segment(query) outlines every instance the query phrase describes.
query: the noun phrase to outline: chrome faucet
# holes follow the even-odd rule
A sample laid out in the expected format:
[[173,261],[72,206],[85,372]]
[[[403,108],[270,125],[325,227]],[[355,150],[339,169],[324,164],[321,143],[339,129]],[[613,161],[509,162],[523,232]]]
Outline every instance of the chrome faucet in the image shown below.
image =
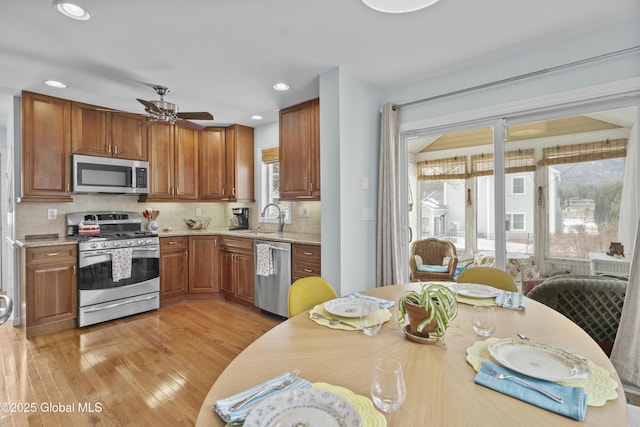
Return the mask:
[[264,208],[260,216],[264,218],[266,210],[267,211],[268,206],[273,206],[277,208],[278,210],[278,232],[283,232],[284,224],[284,216],[281,209],[277,204],[273,203],[268,203]]

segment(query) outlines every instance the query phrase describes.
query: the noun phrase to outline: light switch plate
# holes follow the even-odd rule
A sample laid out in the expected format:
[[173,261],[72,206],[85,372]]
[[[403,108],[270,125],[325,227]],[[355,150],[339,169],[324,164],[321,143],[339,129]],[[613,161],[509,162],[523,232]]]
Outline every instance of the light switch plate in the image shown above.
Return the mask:
[[47,213],[47,217],[49,220],[53,220],[57,219],[57,209],[48,209]]
[[305,205],[301,206],[299,206],[298,212],[298,216],[301,217],[307,218],[311,215],[309,215],[308,207]]
[[200,208],[196,208],[195,211],[195,215],[196,217],[200,217],[202,214],[202,209]]

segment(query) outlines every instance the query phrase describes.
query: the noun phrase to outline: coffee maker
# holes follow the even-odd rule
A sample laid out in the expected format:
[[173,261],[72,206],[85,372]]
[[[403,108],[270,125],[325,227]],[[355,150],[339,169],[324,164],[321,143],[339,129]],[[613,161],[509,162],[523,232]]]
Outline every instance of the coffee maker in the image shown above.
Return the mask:
[[231,230],[245,230],[249,228],[249,208],[232,208],[232,212],[235,217],[235,221],[233,221],[229,228]]

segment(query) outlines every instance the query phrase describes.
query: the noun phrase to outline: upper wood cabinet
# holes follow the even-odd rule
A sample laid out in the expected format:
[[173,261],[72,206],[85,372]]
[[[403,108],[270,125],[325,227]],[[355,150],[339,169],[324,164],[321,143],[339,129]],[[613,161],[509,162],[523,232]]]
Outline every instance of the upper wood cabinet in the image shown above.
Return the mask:
[[280,180],[280,200],[286,200],[311,199],[320,200],[320,143],[319,120],[319,99],[315,99],[281,110],[279,118],[280,133],[279,150]]
[[149,194],[140,198],[144,200],[164,200],[187,199],[193,200],[198,198],[198,132],[165,123],[157,123],[149,128],[148,147],[149,165]]
[[199,198],[203,200],[221,200],[225,198],[225,186],[226,140],[225,136],[226,132],[225,128],[210,127],[200,131],[200,135],[198,147],[199,177]]
[[61,99],[23,91],[21,100],[22,106],[22,194],[19,201],[64,202],[71,202],[71,150],[71,101]]
[[235,201],[247,201],[251,202],[255,201],[254,196],[254,129],[252,128],[236,124],[225,128],[225,155],[226,159],[225,166],[225,187],[224,192],[225,196],[222,200]]
[[147,160],[147,131],[144,125],[146,117],[128,113],[104,110],[100,107],[76,102],[71,102],[71,132],[72,152],[79,154],[139,160]]

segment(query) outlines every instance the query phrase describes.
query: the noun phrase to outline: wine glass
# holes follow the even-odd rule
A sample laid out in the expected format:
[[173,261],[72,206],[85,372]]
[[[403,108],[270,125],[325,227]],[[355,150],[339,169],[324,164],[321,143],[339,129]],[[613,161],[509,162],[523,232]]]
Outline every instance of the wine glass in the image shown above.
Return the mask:
[[373,401],[377,407],[385,413],[389,413],[398,409],[404,401],[406,396],[406,389],[400,362],[396,360],[386,359],[376,359],[374,365],[374,371],[370,388],[370,392]]
[[380,311],[378,308],[370,313],[364,315],[360,317],[360,321],[364,334],[370,336],[377,334],[380,330],[382,325],[382,321]]
[[474,330],[478,335],[483,336],[488,336],[492,335],[495,331],[497,326],[494,308],[491,306],[474,306],[472,318],[472,326]]

